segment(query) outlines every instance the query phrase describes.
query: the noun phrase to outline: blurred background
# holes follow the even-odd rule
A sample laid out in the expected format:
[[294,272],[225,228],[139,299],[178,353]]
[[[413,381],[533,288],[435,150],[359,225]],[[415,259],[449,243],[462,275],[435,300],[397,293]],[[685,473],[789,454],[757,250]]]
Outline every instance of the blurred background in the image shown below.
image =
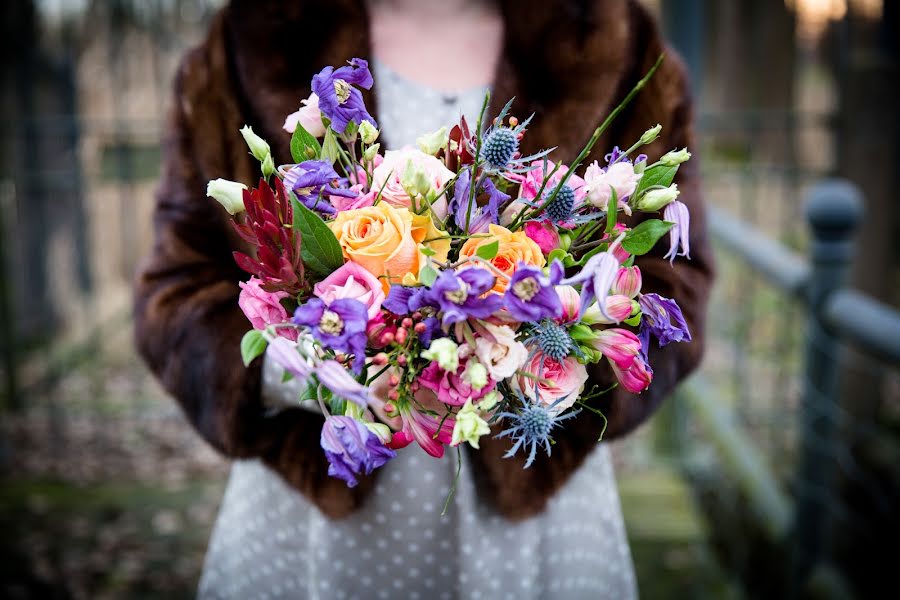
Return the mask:
[[[876,597],[894,574],[900,489],[900,213],[894,190],[900,181],[898,2],[887,0],[646,0],[692,70],[706,187],[721,270],[710,312],[710,340],[705,366],[651,422],[632,437],[614,445],[621,495],[642,595],[646,598]],[[54,598],[191,597],[194,591],[229,466],[196,436],[137,359],[130,338],[130,280],[151,239],[151,213],[160,160],[159,141],[175,65],[186,48],[199,41],[220,0],[7,0],[2,4],[0,127],[0,583],[0,596]]]

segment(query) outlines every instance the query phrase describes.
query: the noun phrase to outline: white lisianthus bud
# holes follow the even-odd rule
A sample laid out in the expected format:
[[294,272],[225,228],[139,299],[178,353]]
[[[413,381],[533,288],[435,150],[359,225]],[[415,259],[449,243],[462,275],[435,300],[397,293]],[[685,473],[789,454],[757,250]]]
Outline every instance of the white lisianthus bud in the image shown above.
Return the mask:
[[377,143],[367,147],[363,154],[363,159],[369,162],[373,161],[378,152],[380,148],[380,143]]
[[359,127],[359,132],[362,142],[368,145],[374,143],[377,139],[379,135],[379,130],[372,125],[369,121],[363,121]]
[[467,364],[463,376],[464,380],[468,382],[476,392],[484,388],[488,382],[488,372],[486,367],[474,358],[471,358]]
[[267,178],[271,176],[275,171],[275,167],[273,159],[271,154],[268,154],[263,161],[261,165],[261,170],[263,175]]
[[678,197],[680,193],[676,184],[673,184],[667,188],[655,189],[651,190],[642,195],[634,205],[634,208],[646,212],[655,212],[660,210]]
[[685,148],[681,150],[674,150],[667,153],[660,158],[660,163],[666,166],[675,166],[685,162],[691,158],[692,154]]
[[440,338],[433,341],[428,349],[421,352],[421,357],[430,360],[436,361],[441,369],[455,373],[459,365],[458,345],[451,338]]
[[478,410],[486,412],[489,411],[499,403],[501,399],[500,393],[496,391],[491,391],[482,398],[477,404]]
[[207,196],[213,198],[221,204],[229,214],[234,215],[239,213],[245,210],[243,199],[243,191],[248,189],[247,186],[241,183],[220,178],[208,182],[207,191]]
[[657,125],[649,129],[641,136],[640,141],[643,144],[649,144],[657,139],[662,129],[662,125],[658,124]]
[[416,142],[419,149],[426,154],[433,155],[437,154],[441,150],[448,146],[449,141],[448,128],[445,126],[433,132],[419,137]]
[[490,427],[486,421],[479,415],[478,411],[474,406],[471,399],[468,399],[456,416],[451,442],[451,446],[456,446],[463,442],[467,442],[474,448],[478,449],[480,437],[490,433]]
[[259,136],[253,132],[252,127],[245,125],[240,131],[252,154],[258,161],[265,161],[266,157],[270,156],[271,152],[269,144]]

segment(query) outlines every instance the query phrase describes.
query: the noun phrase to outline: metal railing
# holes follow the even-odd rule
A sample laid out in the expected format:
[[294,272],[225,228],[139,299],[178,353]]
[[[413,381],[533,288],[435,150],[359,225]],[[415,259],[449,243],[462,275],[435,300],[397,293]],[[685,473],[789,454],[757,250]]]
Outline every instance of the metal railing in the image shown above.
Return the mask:
[[711,209],[710,230],[718,245],[741,260],[783,294],[797,299],[803,304],[807,320],[800,410],[799,461],[792,481],[786,485],[778,481],[762,452],[716,400],[715,391],[699,376],[690,381],[681,389],[680,397],[744,497],[771,542],[780,546],[791,559],[786,577],[791,597],[804,596],[814,586],[827,597],[845,597],[850,587],[825,559],[826,533],[833,517],[829,500],[837,493],[833,456],[839,440],[841,377],[844,346],[853,344],[861,352],[895,365],[900,364],[900,312],[844,285],[854,248],[852,236],[863,215],[860,193],[852,184],[839,180],[826,180],[813,187],[807,198],[805,213],[812,235],[808,259],[800,256],[752,227],[720,210]]

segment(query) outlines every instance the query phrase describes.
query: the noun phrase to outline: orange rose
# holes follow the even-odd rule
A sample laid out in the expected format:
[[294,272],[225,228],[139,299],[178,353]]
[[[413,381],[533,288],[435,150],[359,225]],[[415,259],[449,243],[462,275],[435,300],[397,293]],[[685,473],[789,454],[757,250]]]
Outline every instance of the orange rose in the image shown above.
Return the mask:
[[355,262],[380,279],[385,292],[389,291],[391,283],[417,281],[420,266],[424,263],[424,257],[419,251],[419,244],[423,243],[436,252],[435,260],[445,261],[450,244],[448,239],[434,239],[446,235],[435,228],[429,216],[412,214],[407,208],[395,208],[384,201],[374,206],[339,212],[334,220],[329,225],[339,242],[346,258]]
[[[539,246],[522,231],[512,232],[504,227],[491,224],[489,228],[489,235],[470,238],[462,247],[460,251],[460,258],[475,256],[477,250],[480,246],[498,241],[499,245],[497,255],[490,261],[495,268],[509,276],[513,274],[520,262],[532,266],[541,267],[545,266],[546,260]],[[493,290],[499,293],[505,292],[508,280],[498,277]]]

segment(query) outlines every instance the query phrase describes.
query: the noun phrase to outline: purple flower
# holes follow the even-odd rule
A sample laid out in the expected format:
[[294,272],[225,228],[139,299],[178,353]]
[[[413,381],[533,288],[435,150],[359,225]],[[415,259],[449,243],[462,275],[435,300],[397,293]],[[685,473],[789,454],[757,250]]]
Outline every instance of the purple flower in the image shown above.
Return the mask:
[[363,121],[368,121],[377,128],[377,123],[367,111],[360,91],[352,85],[356,85],[369,90],[373,84],[373,79],[366,60],[355,58],[349,61],[349,65],[335,69],[330,66],[324,68],[312,79],[312,90],[319,98],[319,110],[331,120],[331,128],[342,134],[350,121],[359,124]]
[[308,379],[312,372],[312,368],[308,363],[298,352],[296,344],[283,337],[277,337],[269,341],[266,352],[266,356],[280,366],[286,371],[290,373],[300,382],[304,382]]
[[320,443],[329,462],[328,475],[344,480],[350,488],[356,486],[358,482],[355,476],[364,473],[368,475],[375,469],[380,467],[396,456],[395,452],[384,445],[377,436],[362,423],[351,417],[343,416],[331,416],[326,418],[321,434]]
[[438,311],[439,305],[430,299],[428,287],[409,287],[393,284],[386,299],[382,304],[383,308],[397,315],[407,315],[419,311],[427,315],[422,322],[425,326],[425,331],[418,334],[418,339],[423,346],[429,346],[432,340],[443,336],[439,320],[429,313]]
[[458,273],[453,271],[442,271],[423,300],[436,304],[443,315],[442,322],[445,326],[471,318],[487,318],[502,307],[504,301],[500,295],[494,294],[483,297],[481,296],[493,288],[496,278],[489,272],[480,268],[469,268]]
[[669,230],[670,238],[670,248],[664,258],[669,258],[671,263],[679,255],[689,258],[690,246],[689,238],[690,222],[690,214],[686,204],[676,200],[669,203],[664,210],[664,220],[674,223],[673,227]]
[[681,310],[674,300],[651,293],[640,295],[639,302],[642,312],[641,324],[638,337],[641,341],[642,353],[646,356],[649,349],[649,342],[651,333],[658,339],[659,346],[662,347],[672,342],[691,341],[691,336]]
[[368,388],[359,383],[341,364],[333,360],[326,360],[321,363],[315,371],[316,378],[335,395],[346,400],[353,402],[363,408],[367,408],[369,400],[369,392]]
[[329,215],[334,214],[336,210],[327,196],[331,195],[354,198],[359,194],[349,189],[338,187],[346,181],[340,178],[328,162],[317,160],[308,160],[293,166],[285,173],[283,182],[286,189],[292,190],[297,196],[299,201],[309,208]]
[[[471,169],[467,169],[461,172],[454,186],[454,195],[449,208],[453,214],[456,225],[466,233],[479,233],[488,231],[489,224],[497,224],[499,207],[503,203],[509,200],[510,196],[498,190],[494,184],[489,178],[485,177],[476,190],[475,197],[481,194],[487,193],[489,197],[486,205],[482,206],[475,204],[468,211],[471,182]],[[469,226],[466,230],[467,212],[469,212]]]
[[357,300],[346,298],[335,300],[327,305],[319,298],[313,298],[296,309],[293,319],[295,324],[309,327],[314,338],[326,348],[336,351],[354,355],[353,367],[355,372],[360,373],[364,365],[366,340],[366,327],[368,322],[367,309],[365,305]]
[[504,296],[505,307],[515,319],[521,322],[537,322],[547,318],[555,319],[562,316],[562,303],[554,287],[560,282],[563,274],[563,265],[558,261],[554,260],[550,267],[550,276],[545,275],[542,270],[536,267],[520,264],[511,278]]
[[604,252],[592,256],[584,266],[579,273],[562,281],[562,285],[582,284],[581,295],[581,304],[579,315],[583,314],[592,301],[596,299],[601,314],[610,321],[615,321],[608,312],[606,302],[611,287],[617,276],[620,265],[614,255],[608,252]]

